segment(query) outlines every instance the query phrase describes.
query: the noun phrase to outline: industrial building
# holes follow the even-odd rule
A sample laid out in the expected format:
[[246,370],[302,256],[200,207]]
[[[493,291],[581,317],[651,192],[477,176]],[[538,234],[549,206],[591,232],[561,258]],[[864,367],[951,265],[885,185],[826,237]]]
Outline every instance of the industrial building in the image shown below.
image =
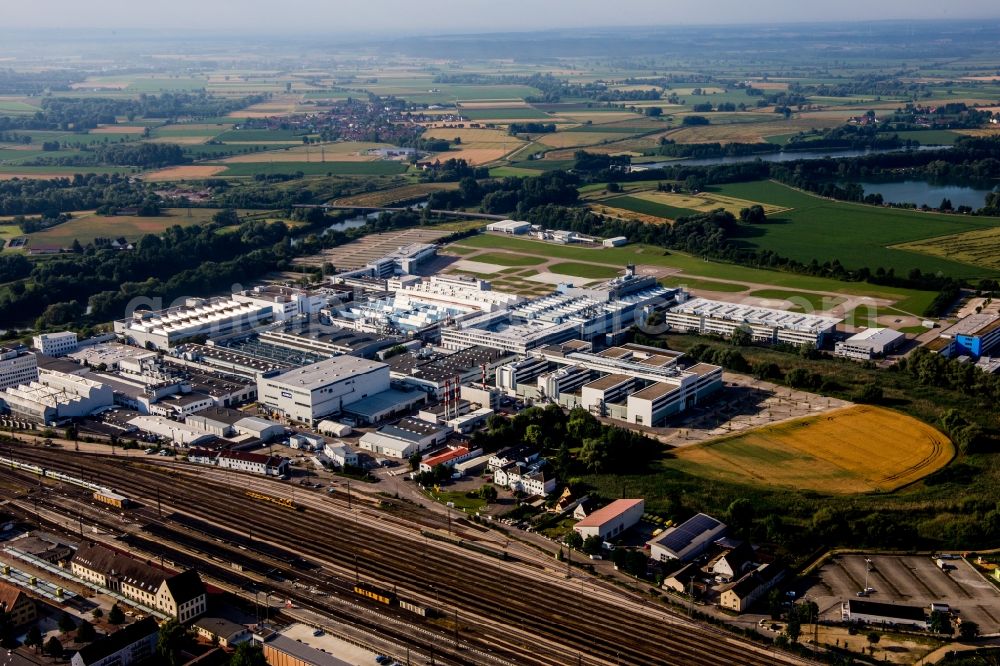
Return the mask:
[[330,461],[342,468],[349,466],[358,466],[359,460],[358,454],[342,443],[337,445],[329,444],[324,445],[323,453]]
[[326,358],[347,354],[372,359],[379,351],[399,345],[403,338],[392,336],[360,333],[351,329],[334,326],[326,326],[312,322],[298,330],[291,327],[284,329],[274,329],[261,332],[258,337],[260,343],[286,348],[295,351],[304,351]]
[[83,417],[103,408],[111,407],[114,403],[114,394],[110,387],[102,383],[80,376],[47,369],[42,369],[37,372],[37,379],[29,383],[0,390],[0,401],[15,417],[42,424],[53,424],[73,418]]
[[239,410],[223,407],[211,407],[188,415],[185,419],[185,424],[210,433],[221,438],[233,436],[236,432],[234,424],[244,418],[245,414]]
[[129,344],[159,350],[169,350],[181,343],[195,339],[224,337],[245,332],[273,321],[273,306],[252,302],[243,302],[230,298],[205,299],[191,298],[184,305],[158,311],[134,311],[131,317],[115,321],[114,326],[115,333]]
[[376,455],[402,459],[407,458],[416,453],[425,451],[434,446],[442,444],[447,440],[452,431],[451,427],[430,423],[412,418],[405,418],[394,424],[385,426],[374,432],[367,433],[360,438],[359,447]]
[[340,356],[303,367],[292,369],[273,377],[258,377],[258,391],[259,401],[268,408],[290,420],[310,424],[314,424],[328,415],[340,413],[346,406],[390,389],[389,365],[351,356]]
[[59,357],[69,354],[78,350],[79,346],[77,333],[69,331],[39,334],[33,337],[33,347],[42,354],[53,357]]
[[139,415],[129,420],[128,424],[143,432],[149,433],[179,446],[198,446],[210,442],[216,438],[215,434],[194,426],[178,422],[162,416],[154,415]]
[[574,530],[584,538],[592,536],[597,536],[604,540],[616,537],[639,522],[644,512],[644,499],[620,499],[592,513],[574,525]]
[[842,619],[847,622],[853,622],[877,625],[911,626],[921,629],[927,629],[926,610],[922,607],[883,603],[857,599],[850,599],[842,603]]
[[941,337],[951,341],[953,346],[950,350],[950,356],[968,356],[974,359],[989,355],[1000,343],[1000,315],[984,313],[978,313],[967,316],[952,326],[942,331]]
[[700,363],[681,369],[678,363],[683,353],[633,343],[609,348],[597,353],[591,351],[590,346],[579,341],[571,341],[562,344],[546,346],[533,351],[528,358],[500,367],[496,374],[497,386],[510,395],[553,402],[566,408],[583,407],[595,415],[604,416],[639,425],[659,427],[670,417],[701,403],[722,388],[722,367]]
[[603,239],[602,243],[603,247],[620,247],[626,245],[628,241],[627,237],[623,236],[618,236],[605,239]]
[[698,556],[712,543],[724,535],[727,526],[720,521],[704,513],[700,513],[681,524],[668,529],[646,544],[650,547],[650,557],[656,561],[679,560],[686,563]]
[[593,288],[578,288],[561,286],[559,292],[519,303],[507,309],[458,320],[440,330],[442,345],[448,348],[458,348],[476,345],[491,347],[523,355],[534,349],[571,340],[606,342],[646,318],[654,309],[661,309],[673,304],[684,297],[682,290],[663,288],[653,277],[637,277],[629,266],[625,275]]
[[739,328],[748,331],[755,342],[770,344],[783,343],[796,345],[809,344],[821,347],[832,334],[841,319],[768,308],[750,306],[720,301],[697,298],[667,309],[664,320],[673,330],[703,334],[712,334],[729,337]]
[[237,302],[250,304],[259,307],[270,307],[274,321],[279,322],[288,320],[295,317],[316,315],[335,298],[332,291],[319,291],[275,285],[264,285],[233,294],[232,299]]
[[531,223],[527,222],[517,221],[508,219],[501,221],[489,223],[486,227],[486,232],[505,233],[503,234],[514,235],[524,234],[531,231]]
[[0,390],[32,382],[38,379],[38,364],[35,354],[23,348],[0,347]]
[[835,344],[835,355],[856,360],[864,361],[882,357],[896,349],[905,341],[905,334],[889,328],[869,328]]

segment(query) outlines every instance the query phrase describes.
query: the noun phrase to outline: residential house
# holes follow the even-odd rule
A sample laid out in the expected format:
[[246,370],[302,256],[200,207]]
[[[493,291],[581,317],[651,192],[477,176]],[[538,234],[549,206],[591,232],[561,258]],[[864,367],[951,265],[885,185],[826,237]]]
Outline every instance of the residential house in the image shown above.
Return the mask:
[[723,608],[742,613],[784,578],[786,572],[784,568],[776,564],[765,564],[746,574],[721,593],[719,605]]
[[107,636],[100,638],[79,650],[71,659],[71,666],[128,666],[149,661],[154,657],[158,636],[159,627],[154,617],[146,617]]
[[21,589],[7,582],[0,581],[0,615],[7,614],[13,627],[21,627],[35,621],[38,616],[36,602]]

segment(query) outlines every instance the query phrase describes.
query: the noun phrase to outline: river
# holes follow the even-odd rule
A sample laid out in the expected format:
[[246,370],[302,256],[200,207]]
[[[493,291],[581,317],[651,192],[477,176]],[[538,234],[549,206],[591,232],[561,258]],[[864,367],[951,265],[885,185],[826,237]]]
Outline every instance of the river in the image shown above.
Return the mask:
[[[710,158],[692,159],[683,159],[635,165],[650,168],[657,168],[675,166],[711,166],[752,162],[758,159],[765,162],[785,162],[801,160],[811,160],[831,158],[844,158],[859,157],[867,155],[900,152],[900,149],[874,149],[872,150],[784,151],[780,152],[740,156],[726,156]],[[914,150],[940,150],[948,146],[920,146]]]

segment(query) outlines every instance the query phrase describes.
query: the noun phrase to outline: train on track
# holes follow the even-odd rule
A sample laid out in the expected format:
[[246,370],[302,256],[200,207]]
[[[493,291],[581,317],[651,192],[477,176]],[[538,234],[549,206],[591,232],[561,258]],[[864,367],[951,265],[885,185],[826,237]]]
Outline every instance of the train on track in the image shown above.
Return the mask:
[[359,582],[354,584],[353,589],[354,593],[384,605],[397,606],[402,609],[424,617],[433,617],[437,614],[433,608],[417,602],[413,602],[399,598],[395,592],[382,589],[367,583]]
[[296,510],[301,512],[305,510],[305,507],[297,504],[290,499],[277,497],[256,491],[250,490],[245,491],[246,496],[254,499],[271,503],[282,507]]
[[120,509],[132,507],[132,502],[125,496],[117,493],[110,489],[58,471],[47,469],[43,467],[6,457],[0,457],[0,467],[6,467],[32,473],[42,477],[49,478],[81,487],[94,492],[93,497],[95,501]]

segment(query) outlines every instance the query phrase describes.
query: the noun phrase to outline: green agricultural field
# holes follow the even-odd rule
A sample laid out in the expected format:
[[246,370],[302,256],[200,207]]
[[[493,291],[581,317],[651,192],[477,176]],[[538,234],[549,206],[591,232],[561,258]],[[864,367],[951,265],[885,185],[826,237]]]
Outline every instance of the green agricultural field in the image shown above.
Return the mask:
[[548,271],[558,274],[584,278],[599,279],[607,279],[615,277],[620,274],[620,270],[609,267],[586,263],[565,262],[549,266]]
[[894,134],[898,135],[900,139],[907,140],[914,140],[919,142],[923,145],[952,145],[962,135],[957,132],[946,130],[925,130],[921,131],[911,131],[889,132],[879,136],[890,136]]
[[1000,218],[949,215],[879,207],[827,200],[773,182],[729,183],[713,189],[725,195],[763,202],[792,209],[769,217],[770,223],[745,229],[740,242],[747,246],[768,250],[803,262],[839,260],[848,269],[864,267],[893,269],[900,275],[917,268],[926,273],[941,273],[955,277],[973,279],[1000,275],[1000,270],[889,247],[897,244],[980,229],[1000,227]]
[[130,167],[78,166],[26,166],[10,165],[8,166],[0,166],[0,174],[24,176],[30,178],[61,177],[71,177],[75,174],[126,174],[138,171]]
[[477,256],[471,259],[477,262],[489,263],[503,266],[520,267],[537,265],[543,261],[541,258],[533,256],[502,252],[488,252]]
[[205,89],[209,83],[203,79],[179,78],[136,78],[130,82],[127,88],[127,92],[138,93],[154,93],[162,91],[193,91]]
[[226,142],[254,143],[259,142],[294,142],[301,143],[303,134],[293,130],[266,130],[236,129],[224,132],[216,137],[217,141]]
[[505,249],[542,257],[600,264],[616,268],[629,264],[650,265],[677,269],[683,272],[677,279],[686,279],[690,276],[711,278],[725,281],[767,284],[784,288],[866,296],[898,301],[897,307],[903,310],[903,303],[910,307],[907,311],[922,312],[921,304],[925,307],[937,294],[930,292],[856,282],[845,282],[824,278],[753,268],[701,259],[690,255],[650,245],[636,244],[623,247],[594,249],[505,236],[483,234],[459,241],[450,247],[465,247],[487,249]]
[[221,125],[213,127],[187,127],[183,125],[167,125],[151,130],[151,137],[156,138],[181,137],[198,137],[211,138],[216,136],[231,129],[232,125]]
[[497,108],[489,108],[461,109],[462,115],[474,121],[479,120],[548,120],[552,118],[546,114],[531,107],[521,107]]
[[0,99],[0,115],[30,115],[35,113],[40,110],[39,107],[28,104],[18,100]]
[[533,171],[532,175],[538,175],[538,171],[564,170],[573,168],[575,164],[575,160],[548,160],[539,159],[535,160],[526,160],[512,163],[513,168]]
[[185,154],[196,159],[212,158],[220,155],[229,156],[241,155],[249,153],[263,153],[267,151],[279,150],[288,147],[299,147],[302,143],[295,143],[277,144],[273,143],[261,144],[216,144],[199,144],[182,146]]
[[612,207],[670,220],[698,214],[697,210],[676,207],[630,196],[623,196],[603,200],[602,204]]
[[289,174],[300,172],[306,175],[395,175],[404,173],[408,167],[404,163],[392,161],[372,161],[368,162],[263,162],[218,164],[227,168],[219,175],[223,177],[246,177],[261,174]]
[[31,146],[36,146],[40,149],[42,143],[49,141],[58,141],[63,144],[73,146],[79,146],[103,143],[116,143],[135,140],[142,137],[141,132],[131,133],[85,133],[52,131],[18,130],[10,133],[20,137],[27,136],[31,137]]

